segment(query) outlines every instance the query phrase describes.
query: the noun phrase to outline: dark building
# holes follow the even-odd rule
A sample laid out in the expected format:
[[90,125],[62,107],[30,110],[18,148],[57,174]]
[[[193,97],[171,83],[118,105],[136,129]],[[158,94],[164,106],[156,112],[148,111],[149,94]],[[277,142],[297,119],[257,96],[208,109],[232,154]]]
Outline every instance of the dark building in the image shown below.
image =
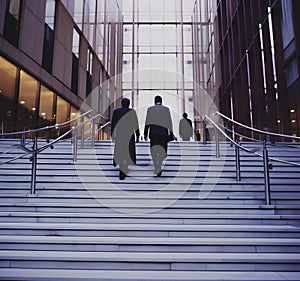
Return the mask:
[[217,56],[219,60],[220,74],[217,92],[218,92],[221,112],[243,123],[259,128],[287,134],[300,135],[300,81],[299,77],[300,65],[300,22],[299,18],[300,1],[296,0],[218,0],[217,5],[217,21],[218,35]]
[[[2,132],[29,129],[64,122],[77,115],[81,106],[87,99],[92,90],[99,91],[91,99],[90,104],[97,111],[109,117],[110,104],[108,97],[116,101],[121,92],[116,90],[120,81],[110,78],[116,76],[122,72],[122,37],[123,31],[121,7],[118,0],[0,0],[0,100],[1,106],[0,117]],[[110,80],[109,87],[102,88],[102,81]]]

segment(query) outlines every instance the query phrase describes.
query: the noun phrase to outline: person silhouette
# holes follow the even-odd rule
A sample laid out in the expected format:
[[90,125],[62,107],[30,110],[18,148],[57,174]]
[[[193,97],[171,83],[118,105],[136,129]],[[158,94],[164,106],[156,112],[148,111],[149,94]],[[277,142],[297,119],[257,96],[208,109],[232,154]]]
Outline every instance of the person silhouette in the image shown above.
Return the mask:
[[144,138],[146,142],[149,135],[150,141],[150,147],[151,155],[154,166],[154,172],[157,176],[161,176],[162,172],[161,167],[164,160],[167,156],[167,147],[169,141],[175,139],[173,132],[173,128],[171,116],[170,111],[168,107],[162,105],[162,96],[155,96],[154,101],[155,105],[148,108],[147,111],[145,125],[144,134]]
[[179,123],[179,134],[183,141],[190,141],[190,139],[193,135],[192,121],[188,118],[187,119],[188,115],[187,113],[183,113],[182,118]]
[[115,143],[113,163],[119,166],[119,172],[120,170],[119,179],[124,180],[128,171],[128,165],[136,165],[136,157],[135,142],[139,142],[140,131],[139,133],[138,119],[135,110],[129,108],[130,102],[129,98],[123,98],[121,102],[122,107],[115,109],[112,116],[111,129],[111,133],[112,139]]

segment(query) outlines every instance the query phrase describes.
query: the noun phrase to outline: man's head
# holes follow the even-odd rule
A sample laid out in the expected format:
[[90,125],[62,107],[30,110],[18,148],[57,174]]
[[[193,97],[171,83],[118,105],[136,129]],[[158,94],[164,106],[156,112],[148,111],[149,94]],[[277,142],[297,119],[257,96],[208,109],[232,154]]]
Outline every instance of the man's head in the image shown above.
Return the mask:
[[123,98],[121,102],[122,107],[127,107],[128,108],[130,104],[130,100],[127,98]]
[[187,113],[183,113],[182,117],[183,115],[183,118],[187,118],[188,116],[188,114]]
[[156,96],[155,96],[154,100],[155,104],[159,103],[162,104],[162,97],[158,95]]

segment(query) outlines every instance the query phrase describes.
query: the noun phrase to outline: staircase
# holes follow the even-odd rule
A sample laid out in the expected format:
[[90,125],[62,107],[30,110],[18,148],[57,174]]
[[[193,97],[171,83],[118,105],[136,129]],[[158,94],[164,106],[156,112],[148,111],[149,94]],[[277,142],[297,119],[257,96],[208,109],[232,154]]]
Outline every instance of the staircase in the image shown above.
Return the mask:
[[[38,155],[37,186],[36,195],[30,195],[30,184],[31,164],[28,157],[0,166],[0,280],[7,280],[273,280],[300,280],[300,168],[274,162],[271,172],[271,205],[265,205],[264,180],[262,160],[257,156],[241,152],[241,182],[236,182],[234,148],[225,142],[220,145],[221,157],[215,158],[215,143],[175,142],[170,144],[167,160],[161,177],[154,177],[152,164],[149,153],[149,143],[142,142],[137,145],[137,167],[130,167],[129,175],[123,182],[118,179],[118,169],[112,166],[113,144],[105,141],[97,142],[94,148],[87,145],[79,151],[77,163],[73,163],[71,142],[55,144],[54,150],[47,150]],[[296,162],[300,160],[300,145],[291,144],[287,147],[268,146],[269,156]],[[0,140],[0,151],[6,151],[19,142],[13,140]],[[15,150],[1,156],[1,162],[21,153]],[[255,149],[257,144],[243,143],[246,147]]]

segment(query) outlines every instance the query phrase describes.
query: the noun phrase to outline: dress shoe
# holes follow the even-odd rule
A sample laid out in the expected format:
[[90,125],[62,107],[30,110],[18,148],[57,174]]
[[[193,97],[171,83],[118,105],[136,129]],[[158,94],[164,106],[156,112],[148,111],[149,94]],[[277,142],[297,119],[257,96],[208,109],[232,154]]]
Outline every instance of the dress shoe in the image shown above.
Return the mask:
[[122,171],[120,170],[119,178],[120,180],[124,180],[126,178],[126,174]]

